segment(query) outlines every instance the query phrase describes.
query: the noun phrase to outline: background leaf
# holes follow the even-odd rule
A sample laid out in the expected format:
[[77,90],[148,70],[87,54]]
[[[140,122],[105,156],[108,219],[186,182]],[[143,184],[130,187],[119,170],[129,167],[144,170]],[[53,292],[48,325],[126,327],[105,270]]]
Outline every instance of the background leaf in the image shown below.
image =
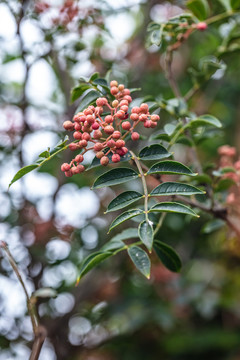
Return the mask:
[[158,240],[157,239],[154,243],[154,249],[156,252],[156,253],[164,265],[170,270],[174,272],[179,272],[182,266],[181,261],[178,255],[173,248],[166,244]]
[[207,18],[209,15],[210,10],[209,7],[207,0],[191,0],[187,1],[187,6],[199,20],[203,20]]

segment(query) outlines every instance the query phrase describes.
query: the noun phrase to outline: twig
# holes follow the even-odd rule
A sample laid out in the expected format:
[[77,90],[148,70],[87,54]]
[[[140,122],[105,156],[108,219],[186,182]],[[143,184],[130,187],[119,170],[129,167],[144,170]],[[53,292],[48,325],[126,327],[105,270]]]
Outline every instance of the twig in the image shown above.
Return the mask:
[[176,98],[181,98],[181,93],[177,83],[173,75],[172,68],[173,52],[169,50],[168,50],[166,54],[166,76],[173,92]]
[[0,244],[0,248],[2,248],[5,252],[9,261],[9,262],[21,285],[23,290],[26,297],[26,301],[29,315],[30,315],[33,330],[34,336],[34,341],[32,351],[29,360],[37,360],[39,357],[41,350],[43,344],[47,335],[46,329],[42,326],[39,323],[38,317],[35,305],[35,299],[34,297],[30,297],[27,290],[24,282],[17,265],[6,243],[7,242],[1,241]]

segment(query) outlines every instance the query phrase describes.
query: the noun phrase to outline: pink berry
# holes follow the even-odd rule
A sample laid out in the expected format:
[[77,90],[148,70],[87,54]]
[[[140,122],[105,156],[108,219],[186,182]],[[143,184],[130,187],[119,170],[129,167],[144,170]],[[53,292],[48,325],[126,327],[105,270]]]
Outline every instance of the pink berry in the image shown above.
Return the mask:
[[137,114],[141,111],[139,107],[133,107],[131,111],[131,113],[136,113]]
[[107,134],[112,134],[114,132],[114,128],[111,126],[109,125],[104,128],[104,132]]
[[150,128],[152,123],[150,120],[148,120],[144,122],[144,127],[146,128]]
[[125,95],[123,99],[128,101],[129,103],[133,101],[132,100],[131,96],[127,95]]
[[74,130],[74,125],[71,121],[67,120],[69,121],[65,121],[63,124],[64,129],[70,131]]
[[80,148],[83,148],[87,146],[87,141],[85,140],[80,140],[79,143]]
[[95,130],[99,129],[99,124],[96,122],[95,121],[92,125],[92,129]]
[[107,115],[104,120],[107,124],[109,124],[113,122],[114,120],[113,116],[109,115]]
[[140,106],[140,111],[144,113],[148,113],[148,111],[149,109],[147,104],[146,103],[142,103]]
[[133,113],[130,115],[130,119],[133,121],[137,121],[139,119],[139,115],[137,113]]
[[71,167],[68,163],[63,163],[61,166],[61,171],[66,172],[64,171],[69,171]]
[[158,121],[159,121],[160,117],[158,115],[154,114],[152,115],[151,116],[151,121],[155,121],[153,122]]
[[82,139],[88,141],[91,139],[90,135],[88,134],[90,133],[84,132],[82,135]]
[[93,111],[92,110],[88,108],[89,109],[85,109],[84,112],[84,113],[87,117],[87,115],[92,115],[93,113]]
[[119,84],[118,89],[120,90],[118,91],[123,91],[125,87],[124,86],[123,84]]
[[129,109],[128,106],[124,105],[120,107],[120,110],[124,111],[126,113],[128,110]]
[[124,105],[128,106],[129,104],[127,100],[121,100],[119,105],[122,106]]
[[107,146],[110,148],[114,148],[116,145],[115,141],[112,139],[108,141],[107,142]]
[[109,158],[107,156],[103,156],[100,161],[101,165],[106,166],[107,166],[109,162]]
[[199,22],[196,26],[197,29],[201,31],[205,31],[207,29],[208,25],[204,22]]
[[75,157],[75,160],[77,163],[81,163],[82,162],[84,158],[83,159],[83,155],[80,154]]
[[101,151],[103,148],[103,144],[99,142],[97,142],[94,146],[94,151]]
[[77,131],[81,131],[82,126],[78,123],[75,123],[74,125],[74,129]]
[[121,135],[120,131],[114,131],[112,135],[113,139],[118,139],[122,136]]
[[82,138],[82,133],[76,131],[76,132],[73,133],[73,135],[74,139],[79,140],[83,139]]
[[139,139],[140,136],[139,133],[135,132],[133,132],[131,136],[131,139],[134,141],[140,140]]
[[125,141],[123,140],[117,140],[116,143],[116,147],[119,148],[123,147],[125,145]]
[[118,86],[118,82],[115,80],[114,80],[110,82],[110,87],[117,87]]
[[155,122],[151,121],[151,128],[155,128],[157,126],[157,122]]
[[118,100],[114,100],[112,103],[112,107],[117,108],[119,104]]
[[101,106],[99,107],[106,105],[108,102],[106,98],[98,98],[96,101],[97,106]]
[[112,95],[116,95],[118,92],[119,91],[117,87],[115,86],[111,87],[111,90],[110,91]]
[[96,157],[99,159],[100,159],[105,155],[103,151],[100,151],[96,153]]
[[75,143],[70,143],[69,145],[69,149],[72,151],[78,150],[79,149],[79,145]]
[[112,159],[113,162],[116,163],[120,161],[120,155],[118,154],[113,154],[111,159]]
[[125,117],[125,112],[121,110],[119,110],[115,115],[117,118],[122,119]]
[[87,115],[87,120],[85,120],[89,123],[88,124],[92,125],[95,121],[95,119],[93,115]]
[[143,122],[145,122],[148,118],[146,114],[142,114],[139,116],[139,120]]
[[95,130],[93,134],[93,138],[96,139],[100,139],[102,136],[102,132],[99,130]]
[[65,176],[68,177],[72,177],[73,175],[72,170],[71,172],[71,168],[69,171],[65,171]]
[[129,130],[131,127],[131,123],[128,121],[126,121],[122,123],[122,126],[123,130]]

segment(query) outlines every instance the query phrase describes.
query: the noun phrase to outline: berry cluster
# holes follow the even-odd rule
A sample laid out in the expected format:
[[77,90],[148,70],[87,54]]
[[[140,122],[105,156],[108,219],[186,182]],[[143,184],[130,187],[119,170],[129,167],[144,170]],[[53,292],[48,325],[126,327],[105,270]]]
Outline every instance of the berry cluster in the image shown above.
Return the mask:
[[134,141],[138,140],[140,136],[135,130],[136,126],[142,122],[145,128],[155,128],[160,118],[157,114],[150,115],[148,105],[144,102],[138,107],[133,107],[129,117],[129,105],[132,101],[130,94],[130,90],[126,88],[115,80],[110,82],[110,91],[115,99],[111,101],[104,97],[96,99],[96,106],[91,105],[82,112],[77,113],[73,118],[73,121],[65,121],[63,125],[64,129],[70,131],[74,131],[73,136],[75,141],[69,144],[69,149],[73,151],[81,150],[81,153],[76,156],[70,163],[65,163],[60,167],[67,177],[83,172],[85,169],[81,163],[84,159],[84,155],[87,151],[92,150],[96,153],[96,157],[100,160],[101,165],[108,166],[110,156],[112,162],[116,163],[129,151],[125,145],[125,140],[126,136],[131,134],[131,139]]

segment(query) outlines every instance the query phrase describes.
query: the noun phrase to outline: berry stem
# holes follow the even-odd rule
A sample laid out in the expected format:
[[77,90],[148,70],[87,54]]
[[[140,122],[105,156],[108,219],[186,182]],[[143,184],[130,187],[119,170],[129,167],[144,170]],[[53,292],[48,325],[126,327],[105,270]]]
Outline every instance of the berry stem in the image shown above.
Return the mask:
[[141,179],[143,187],[144,193],[144,203],[145,217],[147,222],[149,221],[148,218],[148,192],[147,185],[143,171],[142,167],[140,162],[136,156],[132,151],[128,151],[131,153],[133,161],[134,161],[138,169]]

